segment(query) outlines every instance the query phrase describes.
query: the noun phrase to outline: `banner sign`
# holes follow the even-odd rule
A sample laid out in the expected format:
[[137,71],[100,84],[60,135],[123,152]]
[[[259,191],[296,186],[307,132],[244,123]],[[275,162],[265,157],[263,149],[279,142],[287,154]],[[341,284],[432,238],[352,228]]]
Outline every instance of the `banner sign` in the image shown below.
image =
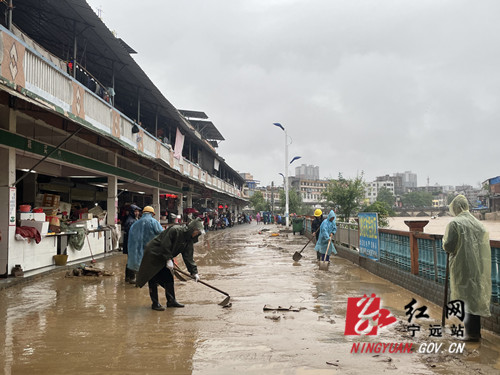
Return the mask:
[[378,225],[378,213],[358,213],[359,223],[359,237],[360,255],[361,255],[374,260],[379,260],[379,248]]
[[184,135],[180,132],[179,128],[177,128],[175,142],[174,151],[173,157],[181,161],[182,156],[182,152],[184,143]]

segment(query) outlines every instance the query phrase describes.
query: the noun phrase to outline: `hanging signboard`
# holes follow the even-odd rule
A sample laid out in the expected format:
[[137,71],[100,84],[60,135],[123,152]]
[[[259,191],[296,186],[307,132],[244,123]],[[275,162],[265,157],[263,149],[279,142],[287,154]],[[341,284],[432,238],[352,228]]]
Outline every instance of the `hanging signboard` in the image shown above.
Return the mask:
[[359,223],[359,237],[360,255],[361,255],[374,260],[379,260],[379,247],[378,224],[378,213],[358,213]]

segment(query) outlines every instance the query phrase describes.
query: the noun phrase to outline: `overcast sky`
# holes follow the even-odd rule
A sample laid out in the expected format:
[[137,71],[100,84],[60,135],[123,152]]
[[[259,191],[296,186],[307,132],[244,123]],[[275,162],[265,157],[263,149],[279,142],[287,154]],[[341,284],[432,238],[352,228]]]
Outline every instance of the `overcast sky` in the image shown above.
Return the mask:
[[89,5],[102,11],[102,18],[106,25],[139,53],[133,57],[170,102],[177,108],[205,111],[224,137],[217,151],[234,170],[251,173],[262,185],[283,183],[285,139],[284,132],[272,123],[279,122],[285,127],[292,142],[289,146],[289,161],[295,156],[303,157],[289,166],[289,175],[295,175],[295,167],[303,164],[319,166],[320,178],[336,178],[340,172],[348,179],[364,172],[365,181],[372,181],[377,176],[410,170],[418,175],[418,186],[431,185],[473,185],[500,174],[498,151],[500,112],[500,0],[253,0],[147,0],[139,2],[111,0],[90,0]]

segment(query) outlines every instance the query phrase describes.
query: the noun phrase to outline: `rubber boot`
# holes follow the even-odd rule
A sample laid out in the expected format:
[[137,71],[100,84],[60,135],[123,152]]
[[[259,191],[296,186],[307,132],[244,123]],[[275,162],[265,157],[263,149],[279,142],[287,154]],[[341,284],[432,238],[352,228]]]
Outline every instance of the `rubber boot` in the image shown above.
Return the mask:
[[149,287],[149,291],[150,297],[152,301],[152,309],[158,311],[163,311],[166,309],[159,303],[158,298],[158,290],[157,285],[152,286],[151,284]]
[[130,282],[130,271],[127,267],[126,265],[125,270],[125,281],[126,283]]
[[476,342],[480,341],[481,337],[481,320],[480,322],[481,316],[468,313],[466,312],[464,321],[465,329],[465,334],[464,341]]
[[165,286],[166,286],[165,290],[167,301],[167,307],[177,307],[181,308],[185,306],[184,305],[177,302],[175,298],[174,283],[166,283]]
[[136,282],[136,272],[134,270],[130,270],[129,268],[130,277],[129,275],[129,283],[131,284],[135,284]]

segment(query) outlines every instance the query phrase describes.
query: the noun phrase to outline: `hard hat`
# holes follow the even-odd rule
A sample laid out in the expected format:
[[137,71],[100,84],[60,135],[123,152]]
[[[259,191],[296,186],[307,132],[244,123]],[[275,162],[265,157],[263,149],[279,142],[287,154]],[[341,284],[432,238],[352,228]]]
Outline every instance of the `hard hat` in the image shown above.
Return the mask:
[[155,214],[155,212],[153,207],[149,206],[145,206],[143,209],[143,213],[144,213],[148,212],[153,214],[154,216]]
[[322,214],[322,210],[320,209],[316,209],[314,212],[314,216],[316,217],[320,217]]

